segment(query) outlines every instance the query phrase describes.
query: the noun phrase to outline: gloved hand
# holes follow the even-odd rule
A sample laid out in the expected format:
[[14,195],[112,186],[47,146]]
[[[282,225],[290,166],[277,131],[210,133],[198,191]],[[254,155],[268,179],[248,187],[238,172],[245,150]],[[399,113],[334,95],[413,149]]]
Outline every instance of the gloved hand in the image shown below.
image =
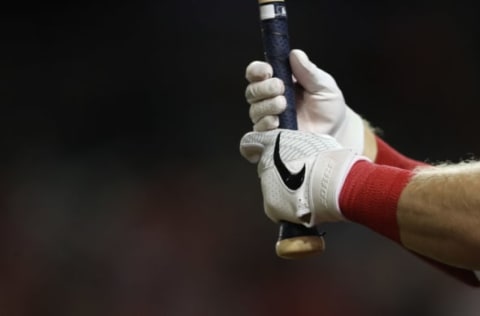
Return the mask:
[[343,148],[335,139],[328,135],[322,135],[314,133],[281,129],[264,132],[251,132],[244,135],[240,143],[240,152],[250,163],[258,163],[258,174],[260,178],[264,202],[264,209],[267,216],[275,222],[283,220],[304,225],[310,227],[322,222],[340,221],[344,219],[340,211],[338,201],[340,192],[348,173],[355,162],[366,158],[357,154],[351,149]]
[[[308,59],[307,55],[302,50],[292,50],[290,54],[290,62],[296,88],[296,105],[299,130],[331,135],[344,147],[353,148],[356,153],[362,154],[364,149],[364,127],[362,119],[346,105],[343,95],[332,76],[320,69]],[[254,131],[263,131],[275,129],[279,126],[278,115],[286,109],[286,100],[284,96],[284,84],[279,78],[272,78],[273,72],[272,68],[267,62],[255,61],[247,65],[246,78],[249,83],[245,92],[246,99],[250,106],[249,114],[254,126]]]

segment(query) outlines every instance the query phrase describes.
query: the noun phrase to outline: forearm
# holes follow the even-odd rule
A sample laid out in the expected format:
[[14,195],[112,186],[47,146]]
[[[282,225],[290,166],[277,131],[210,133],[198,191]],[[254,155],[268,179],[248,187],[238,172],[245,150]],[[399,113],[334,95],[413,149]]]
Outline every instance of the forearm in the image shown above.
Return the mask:
[[[380,234],[396,242],[438,268],[466,283],[475,286],[480,286],[480,283],[471,270],[478,269],[480,244],[478,236],[469,237],[478,230],[478,218],[476,219],[477,225],[470,222],[471,218],[464,214],[472,214],[480,208],[465,204],[461,198],[468,198],[465,194],[457,194],[457,190],[464,193],[465,189],[457,188],[450,190],[449,186],[457,182],[462,182],[460,174],[458,180],[447,185],[441,181],[435,181],[425,182],[423,178],[427,172],[436,172],[437,168],[428,167],[412,171],[394,167],[363,162],[358,162],[352,169],[345,182],[339,198],[341,212],[349,220],[367,227]],[[475,194],[473,184],[467,183],[472,191],[467,194]],[[431,189],[432,186],[440,185],[443,189]],[[443,206],[443,212],[438,212],[438,205]],[[423,200],[416,196],[422,191]],[[455,219],[452,225],[452,215]],[[438,195],[447,195],[440,198]],[[418,218],[423,219],[417,223]],[[430,202],[436,199],[436,203]]]
[[365,147],[364,154],[377,164],[395,167],[411,171],[415,169],[411,179],[401,194],[396,212],[396,217],[399,234],[399,241],[407,248],[436,260],[456,266],[480,269],[480,195],[477,191],[480,187],[480,162],[467,164],[424,168],[427,164],[412,159],[403,155],[391,147],[375,134],[374,130],[368,122],[364,120],[365,128]]
[[480,162],[456,165],[425,168],[418,170],[401,194],[398,204],[397,213],[397,220],[402,244],[409,249],[442,262],[455,266],[480,270]]

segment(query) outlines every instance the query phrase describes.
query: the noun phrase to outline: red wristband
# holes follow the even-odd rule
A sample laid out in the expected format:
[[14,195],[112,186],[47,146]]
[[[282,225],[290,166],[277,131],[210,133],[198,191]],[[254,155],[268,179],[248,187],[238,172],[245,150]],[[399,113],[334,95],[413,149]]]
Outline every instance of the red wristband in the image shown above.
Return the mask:
[[412,170],[419,166],[424,166],[428,165],[422,162],[417,161],[407,157],[400,153],[390,146],[380,138],[376,135],[377,149],[377,156],[374,162],[381,165],[386,165],[408,170]]
[[397,206],[400,195],[412,175],[411,171],[393,167],[373,164],[365,161],[360,161],[355,164],[347,177],[339,198],[340,209],[343,215],[348,219],[352,221],[363,225],[395,241],[400,243],[400,239],[396,213],[397,213]]

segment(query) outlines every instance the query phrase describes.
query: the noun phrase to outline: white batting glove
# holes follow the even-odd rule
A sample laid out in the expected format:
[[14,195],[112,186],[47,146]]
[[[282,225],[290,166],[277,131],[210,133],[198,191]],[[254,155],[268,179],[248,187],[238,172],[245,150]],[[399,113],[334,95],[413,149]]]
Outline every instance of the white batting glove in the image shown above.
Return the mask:
[[[296,86],[296,105],[299,130],[331,135],[344,147],[352,148],[359,154],[363,153],[364,145],[364,126],[361,118],[346,105],[343,95],[332,76],[320,69],[308,59],[307,55],[302,50],[292,50],[290,54],[290,62]],[[249,83],[245,92],[246,99],[250,106],[249,114],[254,126],[254,131],[263,131],[275,129],[279,126],[278,115],[286,109],[286,100],[283,94],[285,89],[282,79],[272,78],[273,72],[272,68],[267,62],[255,61],[247,65],[246,78]]]
[[264,202],[264,209],[267,216],[272,220],[276,222],[283,220],[311,227],[319,223],[344,220],[339,208],[338,199],[346,177],[354,163],[365,158],[357,154],[351,149],[343,148],[332,136],[299,131],[277,129],[272,131],[262,132],[251,132],[244,135],[240,143],[240,152],[250,163],[258,163],[258,174],[260,178]]

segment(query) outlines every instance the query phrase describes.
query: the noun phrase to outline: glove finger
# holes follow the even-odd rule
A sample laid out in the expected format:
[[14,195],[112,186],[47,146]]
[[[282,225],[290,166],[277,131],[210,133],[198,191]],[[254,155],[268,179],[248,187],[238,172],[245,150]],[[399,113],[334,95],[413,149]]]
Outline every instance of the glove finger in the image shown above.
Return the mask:
[[261,136],[261,133],[255,132],[249,132],[243,136],[240,142],[240,152],[243,157],[247,160],[252,163],[256,163],[259,161],[264,150],[264,137]]
[[333,92],[338,93],[340,91],[333,77],[328,73],[318,68],[315,64],[311,62],[306,54],[301,50],[296,49],[291,51],[290,56],[290,62],[293,73],[298,83],[308,92],[312,94],[323,92]]
[[261,119],[266,116],[273,115],[279,115],[285,110],[287,105],[285,97],[282,94],[273,98],[267,99],[251,104],[249,111],[249,115],[253,123],[255,124]]
[[257,132],[273,130],[279,127],[279,117],[274,115],[270,115],[272,116],[266,116],[259,120],[253,127],[254,131],[259,131]]
[[277,78],[272,78],[261,81],[252,83],[248,85],[245,92],[245,96],[248,103],[251,104],[255,102],[269,98],[275,97],[284,93],[285,89],[283,81]]
[[273,75],[273,70],[270,64],[267,63],[262,61],[253,61],[247,66],[245,76],[248,82],[256,82],[265,80],[271,78]]

